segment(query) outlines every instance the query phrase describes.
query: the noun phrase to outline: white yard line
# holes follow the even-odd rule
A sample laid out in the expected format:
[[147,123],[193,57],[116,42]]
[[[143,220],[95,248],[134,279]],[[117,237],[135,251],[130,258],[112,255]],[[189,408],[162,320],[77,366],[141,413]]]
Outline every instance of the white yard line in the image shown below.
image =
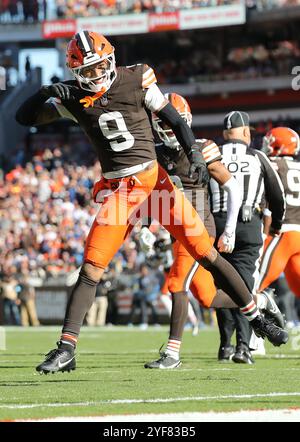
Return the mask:
[[78,407],[121,404],[133,404],[164,403],[195,401],[220,400],[233,399],[246,399],[265,398],[288,397],[300,397],[300,392],[273,392],[275,393],[258,394],[230,395],[208,396],[181,397],[175,398],[166,398],[144,399],[121,399],[109,400],[68,403],[52,403],[20,404],[8,404],[0,403],[0,409],[21,409],[44,408],[56,408],[74,406]]
[[40,419],[32,420],[30,421],[57,422],[152,422],[216,422],[300,422],[300,409],[283,409],[281,410],[249,410],[224,413],[226,412],[200,412],[169,413],[157,414],[118,415],[115,415],[86,417],[60,417],[48,419]]
[[[138,325],[131,327],[127,327],[126,325],[122,326],[117,325],[112,327],[108,326],[90,327],[84,326],[81,330],[81,334],[93,332],[122,332],[126,331],[131,332],[142,332]],[[18,332],[22,333],[27,332],[40,333],[47,332],[60,332],[62,327],[56,326],[29,327],[8,326],[8,327],[4,326],[5,332]],[[166,331],[169,327],[167,325],[163,325],[159,327],[154,327],[156,326],[149,325],[149,327],[143,332],[147,331],[156,332]],[[204,331],[215,331],[215,328],[208,328]]]

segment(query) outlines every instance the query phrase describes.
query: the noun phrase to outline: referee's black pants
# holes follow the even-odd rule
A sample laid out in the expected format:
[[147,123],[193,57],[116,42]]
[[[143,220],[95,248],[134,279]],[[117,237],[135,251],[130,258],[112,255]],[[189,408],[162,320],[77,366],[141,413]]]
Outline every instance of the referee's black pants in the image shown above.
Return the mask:
[[[243,279],[249,290],[253,293],[258,275],[259,261],[262,251],[263,244],[262,229],[262,222],[261,217],[257,214],[253,214],[252,221],[244,223],[239,217],[236,229],[236,237],[235,248],[232,254],[221,254],[225,259],[233,265]],[[241,314],[239,309],[225,309],[216,309],[221,341],[221,347],[225,347],[230,345],[232,335],[236,329],[237,346],[243,343],[249,347],[249,343],[252,331],[248,320]],[[215,245],[216,246],[219,238],[224,231],[227,215],[226,213],[219,213],[214,215],[217,233]]]

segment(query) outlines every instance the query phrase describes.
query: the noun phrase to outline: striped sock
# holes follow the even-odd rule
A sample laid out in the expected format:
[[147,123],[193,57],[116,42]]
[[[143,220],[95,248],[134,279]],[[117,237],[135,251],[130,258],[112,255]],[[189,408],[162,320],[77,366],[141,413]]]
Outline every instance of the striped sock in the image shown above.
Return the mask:
[[61,335],[60,342],[63,344],[65,344],[73,346],[75,348],[78,340],[75,336],[68,333],[64,333]]
[[251,321],[254,319],[259,315],[259,311],[255,302],[252,300],[251,302],[244,307],[240,308],[241,313],[249,320],[247,321]]
[[180,340],[170,339],[169,338],[166,350],[166,353],[173,358],[177,360],[179,360],[179,354],[180,350],[181,342]]

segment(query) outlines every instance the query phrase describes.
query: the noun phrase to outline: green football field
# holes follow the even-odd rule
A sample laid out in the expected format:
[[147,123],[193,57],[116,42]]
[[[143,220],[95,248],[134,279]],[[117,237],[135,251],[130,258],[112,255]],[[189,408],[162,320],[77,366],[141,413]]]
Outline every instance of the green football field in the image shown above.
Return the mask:
[[150,328],[146,331],[141,331],[137,328],[129,329],[125,327],[83,329],[77,351],[77,371],[70,373],[49,374],[41,376],[35,372],[35,366],[42,361],[44,353],[52,349],[59,335],[59,328],[46,327],[37,329],[21,328],[6,328],[7,347],[6,351],[0,351],[0,420],[29,419],[61,416],[95,416],[121,414],[160,413],[245,410],[250,409],[283,409],[300,406],[300,345],[299,333],[291,336],[289,344],[278,349],[267,344],[267,357],[256,357],[256,364],[252,366],[237,365],[233,363],[221,364],[216,361],[218,346],[218,335],[216,330],[201,331],[197,337],[192,337],[189,331],[185,332],[182,353],[182,368],[175,370],[147,370],[142,367],[144,363],[157,357],[157,351],[167,338],[167,328],[154,329]]

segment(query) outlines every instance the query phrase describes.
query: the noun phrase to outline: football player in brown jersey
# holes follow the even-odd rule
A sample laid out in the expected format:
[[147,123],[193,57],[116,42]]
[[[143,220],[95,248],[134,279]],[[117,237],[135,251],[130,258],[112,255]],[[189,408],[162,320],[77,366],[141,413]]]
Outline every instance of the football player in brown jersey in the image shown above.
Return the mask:
[[94,299],[97,285],[105,269],[139,218],[147,213],[161,223],[189,252],[193,257],[212,273],[216,283],[228,293],[250,320],[258,335],[265,336],[275,345],[280,345],[288,341],[287,333],[274,325],[260,315],[251,294],[237,272],[218,253],[212,246],[207,232],[200,218],[184,195],[174,186],[165,170],[157,164],[153,135],[148,114],[154,112],[171,127],[190,162],[189,173],[200,182],[206,179],[207,171],[202,152],[202,145],[195,142],[195,138],[190,128],[164,96],[158,87],[153,69],[144,64],[127,67],[116,67],[114,49],[105,37],[93,32],[81,31],[72,38],[67,47],[67,65],[76,79],[42,87],[37,93],[27,99],[17,111],[16,118],[20,124],[31,126],[48,123],[62,117],[67,117],[77,121],[90,140],[98,156],[102,169],[102,178],[94,187],[94,197],[101,205],[86,242],[83,266],[68,302],[62,333],[57,349],[52,350],[37,368],[40,373],[75,370],[75,358],[74,351],[83,320]]
[[[212,275],[194,259],[180,242],[176,241],[173,245],[174,262],[168,274],[166,284],[172,296],[172,308],[169,339],[166,349],[158,360],[145,364],[145,368],[178,368],[181,364],[179,355],[185,321],[187,316],[188,294],[189,289],[201,305],[207,308],[231,308],[236,306],[230,297],[221,290],[217,290]],[[209,202],[208,187],[206,183],[197,183],[188,173],[188,159],[184,151],[179,144],[171,128],[156,115],[152,113],[152,121],[153,127],[159,139],[156,145],[156,151],[159,164],[168,172],[173,182],[185,192],[200,216],[210,236],[211,244],[215,243],[216,231],[215,223],[210,209]],[[240,207],[242,202],[242,192],[237,181],[222,163],[222,155],[219,148],[212,140],[198,140],[203,142],[202,152],[210,177],[215,179],[227,193],[228,203],[227,219],[223,233],[220,237],[217,246],[220,253],[232,253],[235,243],[235,230]],[[175,93],[164,94],[170,102],[190,127],[192,122],[192,115],[189,104],[185,98]],[[141,230],[140,241],[143,245],[143,238],[147,241],[147,228],[145,227]],[[266,296],[257,294],[254,299],[258,296]]]
[[260,272],[260,290],[262,290],[279,278],[280,274],[284,272],[290,289],[295,293],[297,297],[300,297],[300,163],[296,158],[300,150],[300,144],[299,135],[293,130],[287,127],[278,127],[270,130],[265,136],[263,142],[263,150],[268,154],[273,165],[280,177],[284,188],[286,200],[286,212],[284,222],[280,233],[276,235],[269,235],[266,240],[264,254],[261,261]]

